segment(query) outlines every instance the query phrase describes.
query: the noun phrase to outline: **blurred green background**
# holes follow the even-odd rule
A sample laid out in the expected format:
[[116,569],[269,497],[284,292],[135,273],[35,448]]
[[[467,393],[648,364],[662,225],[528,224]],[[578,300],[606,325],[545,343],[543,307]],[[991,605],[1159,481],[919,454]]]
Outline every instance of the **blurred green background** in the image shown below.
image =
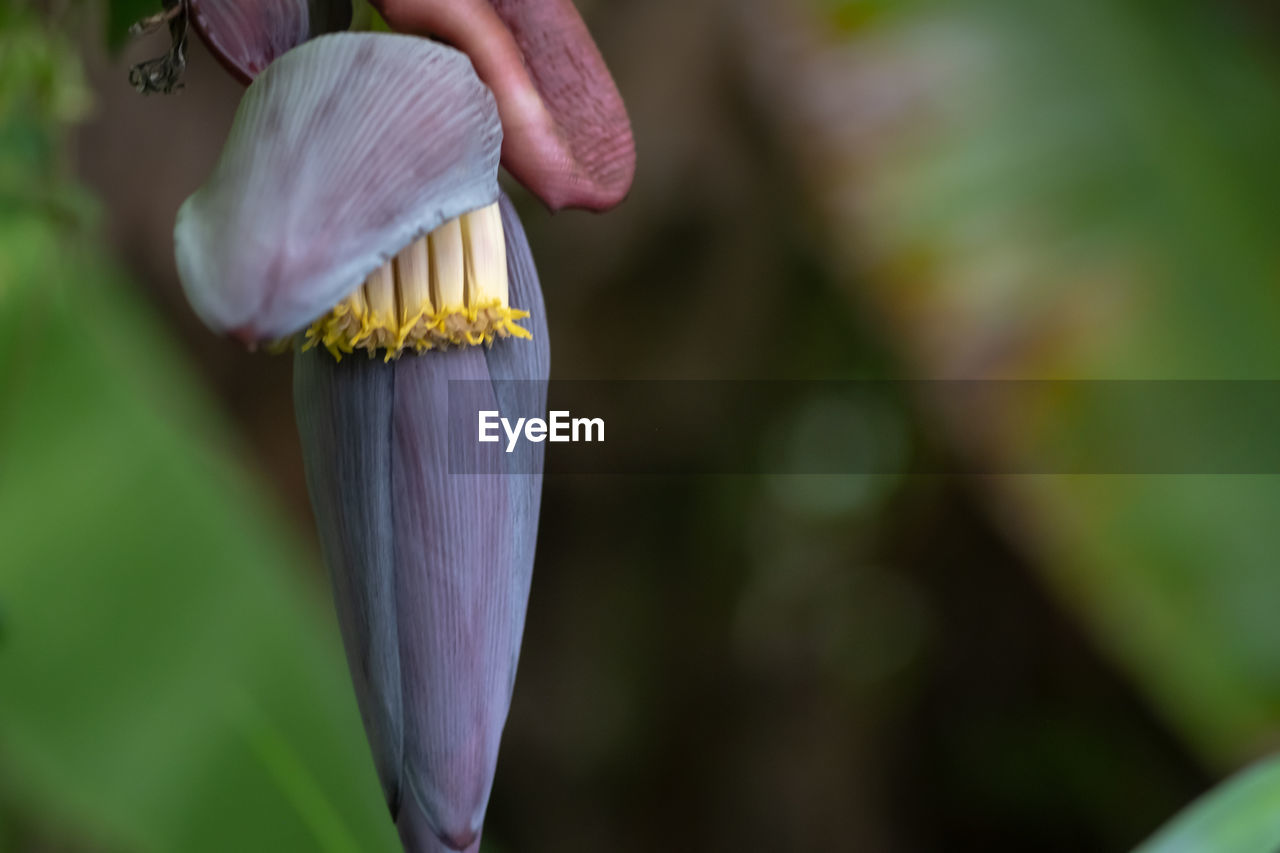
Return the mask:
[[[960,421],[929,397],[890,393],[865,417],[877,428],[833,435],[827,399],[759,415],[761,453],[873,451],[902,457],[902,476],[679,478],[557,475],[552,453],[526,639],[484,841],[486,851],[819,850],[1130,850],[1192,799],[1280,742],[1280,482],[1275,476],[910,476],[907,460],[924,452],[978,469],[1067,440],[1087,444],[1103,414],[1064,399],[994,398]],[[580,3],[631,109],[641,164],[632,197],[610,215],[548,214],[514,188],[544,278],[557,378],[1278,379],[1280,366],[1280,12],[1258,0],[595,0]],[[290,404],[290,360],[249,353],[204,331],[183,301],[173,269],[171,229],[177,207],[211,169],[241,91],[194,42],[183,92],[144,100],[127,86],[128,65],[165,50],[163,35],[125,43],[124,28],[152,8],[145,0],[4,2],[0,7],[0,851],[343,851],[396,849],[350,692],[305,494]],[[1280,781],[1268,765],[1158,841],[1159,849],[1269,851],[1280,845]],[[1140,442],[1167,425],[1140,418],[1106,425]]]

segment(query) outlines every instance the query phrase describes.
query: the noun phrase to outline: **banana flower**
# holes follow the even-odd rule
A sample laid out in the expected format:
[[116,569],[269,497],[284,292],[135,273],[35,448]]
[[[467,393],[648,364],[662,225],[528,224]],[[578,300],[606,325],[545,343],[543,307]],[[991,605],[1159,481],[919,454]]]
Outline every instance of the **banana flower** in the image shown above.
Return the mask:
[[[294,35],[270,43],[252,30],[266,18],[221,30],[220,48],[239,43],[239,56],[269,57],[261,68],[241,62],[251,80],[214,173],[178,212],[175,245],[180,279],[194,310],[210,328],[252,344],[290,341],[295,349],[294,397],[308,484],[360,710],[388,806],[407,852],[478,851],[502,731],[511,699],[533,565],[541,486],[542,444],[519,456],[497,455],[476,469],[503,474],[457,473],[457,462],[496,450],[447,427],[450,382],[466,381],[487,407],[526,416],[544,412],[550,353],[541,289],[519,218],[496,182],[500,157],[508,158],[549,206],[607,207],[625,196],[635,155],[624,112],[612,114],[610,127],[572,119],[558,104],[564,89],[544,100],[534,80],[540,60],[520,59],[524,80],[511,80],[510,56],[493,54],[493,44],[519,45],[510,31],[450,40],[474,54],[412,35],[369,33],[313,36],[313,25],[285,15]],[[536,150],[504,145],[504,123],[512,99],[523,103],[515,135]],[[270,8],[315,11],[325,3],[281,0]],[[616,142],[603,156],[586,155],[588,139]],[[501,80],[491,88],[476,71],[486,67]]]

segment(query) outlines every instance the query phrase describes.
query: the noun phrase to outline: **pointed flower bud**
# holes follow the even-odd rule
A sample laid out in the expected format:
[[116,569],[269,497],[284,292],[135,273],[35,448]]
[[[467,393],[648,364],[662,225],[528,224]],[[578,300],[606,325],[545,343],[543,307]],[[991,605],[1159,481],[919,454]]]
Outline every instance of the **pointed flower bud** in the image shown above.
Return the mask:
[[504,198],[501,209],[512,301],[528,307],[534,343],[507,339],[489,348],[463,347],[385,362],[361,358],[336,360],[320,349],[296,355],[295,403],[311,495],[359,703],[390,807],[408,851],[476,851],[515,676],[532,570],[539,505],[543,444],[531,445],[528,457],[496,452],[495,463],[512,476],[453,473],[450,465],[477,449],[473,437],[448,429],[449,381],[471,380],[487,398],[483,406],[525,416],[543,412],[549,367],[545,312],[529,249],[513,209]]
[[[476,853],[512,692],[532,569],[541,488],[542,444],[511,456],[447,426],[449,381],[471,379],[485,406],[525,418],[544,412],[549,362],[542,297],[523,230],[496,182],[501,132],[493,99],[463,53],[408,35],[348,34],[321,37],[283,55],[247,91],[225,149],[209,181],[182,206],[174,233],[179,271],[192,305],[210,327],[255,341],[302,333],[295,364],[295,403],[310,492],[359,705],[391,814],[409,853]],[[495,450],[482,469],[508,475],[454,473],[454,462]],[[359,349],[384,358],[342,357]]]

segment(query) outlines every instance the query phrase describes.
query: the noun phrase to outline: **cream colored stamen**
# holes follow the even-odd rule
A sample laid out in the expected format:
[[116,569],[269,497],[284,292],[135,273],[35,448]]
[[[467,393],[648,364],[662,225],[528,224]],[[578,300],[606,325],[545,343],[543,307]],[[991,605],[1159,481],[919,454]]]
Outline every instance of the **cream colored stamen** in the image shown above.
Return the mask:
[[375,270],[353,293],[306,329],[304,349],[323,344],[337,359],[360,348],[371,353],[384,349],[388,361],[407,349],[422,351],[456,345],[491,345],[497,337],[531,338],[530,332],[514,322],[530,315],[509,305],[506,253],[499,206],[495,203],[444,224],[405,247],[395,258]]

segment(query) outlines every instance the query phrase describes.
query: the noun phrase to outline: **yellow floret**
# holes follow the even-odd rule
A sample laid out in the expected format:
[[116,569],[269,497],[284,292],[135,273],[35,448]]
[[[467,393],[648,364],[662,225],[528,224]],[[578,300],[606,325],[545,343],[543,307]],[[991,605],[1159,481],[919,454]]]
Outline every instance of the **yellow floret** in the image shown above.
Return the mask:
[[499,208],[496,203],[457,218],[422,236],[368,276],[364,283],[305,331],[303,349],[324,346],[336,359],[360,349],[372,354],[383,350],[388,361],[408,350],[419,352],[452,346],[491,344],[500,337],[532,338],[530,332],[515,322],[528,317],[530,313],[509,306],[505,245]]

